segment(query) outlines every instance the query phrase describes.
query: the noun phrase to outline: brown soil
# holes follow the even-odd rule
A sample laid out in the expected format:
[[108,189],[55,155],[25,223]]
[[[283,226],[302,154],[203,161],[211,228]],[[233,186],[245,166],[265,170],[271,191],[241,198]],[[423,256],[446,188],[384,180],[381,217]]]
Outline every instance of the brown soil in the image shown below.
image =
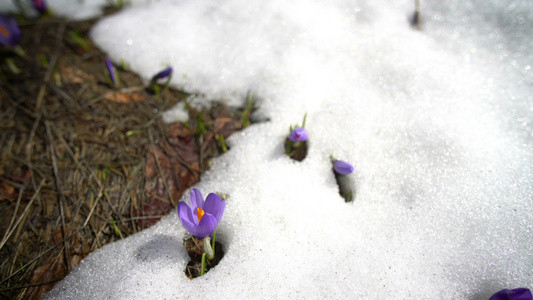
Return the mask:
[[308,143],[307,141],[301,142],[293,142],[287,137],[285,140],[284,145],[285,153],[291,158],[297,161],[303,161],[307,155],[308,149]]
[[[201,261],[204,250],[203,240],[197,238],[192,236],[185,240],[184,244],[187,250],[190,260],[187,265],[184,272],[189,279],[193,279],[201,276]],[[224,253],[222,245],[217,241],[215,241],[215,250],[213,260],[205,259],[205,273],[218,264],[223,257]]]
[[[147,92],[144,84],[138,76],[120,68],[121,87],[110,88],[104,75],[104,53],[94,46],[86,34],[97,20],[73,22],[48,16],[32,20],[18,19],[23,35],[20,44],[26,55],[20,56],[10,48],[0,46],[0,199],[1,263],[0,296],[9,299],[38,299],[73,269],[87,255],[106,244],[124,238],[153,224],[176,206],[183,193],[200,179],[202,173],[209,168],[210,159],[225,152],[221,140],[241,128],[250,111],[231,109],[218,105],[201,114],[206,131],[197,130],[200,112],[190,108],[190,124],[175,123],[170,126],[162,123],[159,113],[187,98],[187,94],[171,88],[163,91],[159,98]],[[15,72],[7,66],[7,59],[12,59],[20,72]],[[77,34],[88,44],[86,48],[73,37]]]

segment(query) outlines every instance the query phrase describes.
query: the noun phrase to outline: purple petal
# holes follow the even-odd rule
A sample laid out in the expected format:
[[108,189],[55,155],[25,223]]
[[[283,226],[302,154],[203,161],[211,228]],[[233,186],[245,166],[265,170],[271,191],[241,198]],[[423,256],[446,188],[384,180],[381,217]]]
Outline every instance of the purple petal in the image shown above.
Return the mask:
[[337,160],[333,162],[333,167],[336,172],[342,175],[346,175],[351,173],[354,171],[354,167],[348,163],[344,161],[340,160]]
[[40,12],[42,13],[46,11],[46,1],[44,0],[32,0],[32,3],[35,8]]
[[223,201],[221,199],[218,195],[214,193],[210,193],[207,197],[204,206],[204,211],[212,215],[216,218],[218,224],[219,221],[220,222],[224,212],[226,203]]
[[0,44],[11,46],[15,46],[19,41],[21,37],[21,31],[19,27],[15,18],[9,18],[5,16],[0,14]]
[[301,141],[306,141],[308,137],[308,133],[307,132],[304,128],[298,127],[296,127],[290,132],[289,139],[294,142]]
[[165,78],[171,75],[173,71],[172,67],[170,67],[162,71],[153,76],[152,80],[155,80]]
[[197,225],[198,224],[198,220],[196,215],[190,208],[185,201],[180,201],[178,204],[178,208],[177,208],[180,219],[184,219]]
[[211,215],[206,213],[202,218],[202,219],[198,225],[196,234],[192,234],[201,239],[202,239],[207,236],[211,235],[216,228],[218,224],[218,222],[215,217]]
[[180,201],[178,204],[178,208],[177,208],[180,221],[186,230],[190,233],[196,236],[196,235],[198,231],[197,219],[194,218],[191,211],[189,207],[184,201]]
[[179,220],[181,221],[184,228],[191,234],[195,236],[198,236],[198,225],[197,225],[186,220]]
[[203,197],[201,193],[198,189],[194,188],[193,188],[190,193],[190,199],[191,207],[192,211],[196,211],[196,210],[198,207],[203,209],[204,206],[204,202]]
[[499,291],[490,297],[489,300],[532,300],[533,296],[530,290],[526,288],[517,288],[512,290],[508,289],[504,289]]
[[117,83],[116,80],[115,71],[114,67],[110,59],[108,58],[106,58],[105,61],[106,67],[109,73],[110,78],[114,85],[118,84]]

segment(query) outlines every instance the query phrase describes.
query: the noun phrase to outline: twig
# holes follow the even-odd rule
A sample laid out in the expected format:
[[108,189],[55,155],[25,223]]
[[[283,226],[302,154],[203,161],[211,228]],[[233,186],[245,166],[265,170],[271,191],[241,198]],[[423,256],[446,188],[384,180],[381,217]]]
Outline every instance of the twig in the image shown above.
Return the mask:
[[[55,248],[63,243],[63,241],[61,241],[52,246],[48,249],[30,261],[26,264],[22,266],[16,271],[12,273],[7,277],[3,279],[0,283],[0,287],[1,286],[15,275],[24,270],[29,265],[30,265],[36,261]],[[77,231],[68,236],[63,238],[67,240],[79,232]]]
[[53,122],[51,125],[52,129],[53,127],[54,132],[61,142],[65,147],[65,149],[67,152],[71,157],[76,164],[78,166],[83,165],[86,169],[86,170],[95,181],[99,188],[102,188],[103,186],[93,170],[91,169],[89,165],[85,160],[79,161],[74,153],[71,148],[64,139],[59,133],[57,128]]
[[[194,175],[195,175],[195,180],[199,182],[199,178],[196,178],[197,174],[196,175],[197,171],[192,168],[187,161],[186,161],[182,158],[180,154],[175,148],[171,146],[170,142],[169,142],[167,137],[164,137],[164,142],[169,146],[168,148],[172,150],[179,162],[186,168]],[[166,152],[165,149],[168,147],[166,147],[162,150]]]
[[[98,197],[95,203],[91,209],[90,213],[86,219],[82,228],[86,226],[95,210],[97,204],[102,196],[107,200],[112,209],[118,217],[122,225],[125,223],[121,215],[116,212],[113,207],[110,200],[108,194],[102,191],[106,188],[100,181],[93,171],[91,169],[87,162],[84,160],[80,162],[75,156],[70,147],[63,138],[62,136],[57,133],[57,129],[55,127],[54,130],[56,134],[65,147],[65,148],[73,160],[74,160],[79,168],[82,164],[86,169],[86,170],[90,175],[90,177],[94,179],[100,190],[97,192]],[[92,184],[91,187],[92,189]]]
[[0,250],[4,246],[7,241],[19,224],[24,216],[29,210],[29,209],[33,203],[33,202],[37,197],[45,181],[45,179],[42,179],[40,184],[32,197],[29,202],[22,214],[19,218],[15,224],[6,234],[2,240],[0,244]]
[[[101,192],[104,188],[104,185],[103,185],[95,174],[95,172],[93,171],[85,160],[81,161],[81,162],[78,160],[70,147],[64,139],[57,131],[57,129],[53,123],[54,129],[56,135],[64,146],[66,150],[74,161],[78,166],[81,164],[85,166],[86,170],[95,181]],[[110,204],[110,200],[107,194],[108,193],[102,193],[106,199]],[[122,224],[124,224],[124,222],[119,214],[117,214]],[[87,224],[85,223],[84,227]]]
[[138,220],[157,219],[160,219],[166,216],[167,215],[155,215],[151,216],[140,216],[128,218],[124,219],[127,221]]
[[[31,161],[33,151],[32,142],[34,136],[38,125],[40,123],[42,112],[41,108],[43,99],[45,94],[47,85],[50,80],[53,70],[56,64],[59,57],[61,47],[61,43],[66,26],[66,22],[63,22],[60,26],[56,38],[56,48],[46,72],[43,82],[41,85],[36,102],[35,111],[34,109],[33,117],[35,117],[35,121],[32,127],[32,129],[28,138],[28,142],[26,146],[26,160]],[[33,179],[33,171],[30,167],[30,173]]]
[[103,187],[100,187],[100,191],[99,191],[95,202],[94,202],[92,207],[82,227],[82,228],[86,226],[90,219],[97,205],[99,200],[101,197],[103,193]]
[[[40,113],[37,114],[28,138],[28,142],[26,146],[26,159],[27,161],[31,161],[31,159],[33,152],[33,145],[32,141],[35,134],[37,128],[40,122],[42,114]],[[31,173],[31,168],[30,171]]]
[[[39,174],[41,178],[45,178],[45,176],[42,171],[37,168],[34,168],[34,166],[31,162],[19,157],[12,155],[10,155],[11,158],[20,162],[27,166],[29,170],[34,170]],[[33,188],[36,189],[36,185],[34,181],[33,172],[31,172],[31,176]]]
[[103,95],[98,96],[90,100],[79,109],[80,111],[85,109],[109,97],[115,94],[132,92],[141,91],[144,89],[144,86],[134,86],[132,87],[128,87],[117,90],[113,92],[109,92]]
[[[52,137],[49,120],[46,119],[45,122],[46,131],[48,136],[49,142],[49,147],[51,158],[56,187],[58,194],[59,207],[62,227],[63,235],[65,237],[67,233],[66,229],[64,209],[65,201],[63,192],[61,186],[61,180],[59,176],[59,172],[57,167],[55,155],[55,150]],[[64,240],[65,256],[67,267],[67,271],[69,272],[71,271],[70,256],[68,242],[65,238]],[[43,106],[43,110],[45,109]]]
[[162,171],[158,157],[155,147],[155,145],[151,132],[151,130],[148,126],[147,130],[148,134],[151,144],[156,163],[161,178],[166,191],[169,197],[170,203],[174,203],[170,190],[167,184],[166,179]]
[[0,180],[5,182],[12,186],[13,186],[19,189],[23,189],[27,186],[24,184],[20,184],[22,183],[15,182],[3,177],[0,177]]
[[64,91],[55,85],[51,84],[51,88],[59,95],[66,100],[70,102],[75,106],[77,110],[80,110],[80,106],[78,102]]
[[198,144],[199,148],[199,162],[200,174],[201,174],[205,171],[204,169],[203,158],[204,150],[203,152],[204,140],[204,134],[200,134],[197,139]]
[[46,285],[62,280],[64,278],[57,278],[59,279],[54,279],[42,282],[37,283],[29,284],[18,286],[6,288],[1,291],[7,291],[11,290],[20,289],[31,287]]
[[55,66],[59,57],[61,46],[61,44],[66,26],[66,22],[63,22],[60,26],[57,33],[56,39],[56,48],[46,72],[43,82],[41,85],[38,95],[35,108],[35,113],[34,111],[35,116],[39,116],[41,113],[41,107],[44,96],[48,82],[49,82]]
[[6,98],[2,98],[9,100],[13,105],[12,107],[20,110],[29,116],[33,118],[35,117],[34,113],[28,109],[24,107],[23,102],[24,104],[24,99],[23,99],[19,101],[18,102],[11,98],[5,89],[2,88],[2,86],[0,86],[0,93]]

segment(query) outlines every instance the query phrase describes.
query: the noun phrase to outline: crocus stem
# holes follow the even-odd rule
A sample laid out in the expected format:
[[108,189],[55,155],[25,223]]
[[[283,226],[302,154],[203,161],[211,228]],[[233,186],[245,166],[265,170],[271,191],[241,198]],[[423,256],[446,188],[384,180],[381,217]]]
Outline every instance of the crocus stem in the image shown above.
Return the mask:
[[203,239],[204,249],[204,253],[207,254],[209,260],[211,260],[214,258],[213,247],[212,249],[211,244],[210,237],[208,236]]
[[156,95],[156,100],[159,101],[160,99],[160,87],[156,85],[153,90],[155,91]]
[[162,90],[165,91],[168,87],[170,83],[172,76],[170,75],[167,80],[163,86]]
[[120,77],[118,71],[115,71],[116,81],[116,86],[120,86]]
[[204,253],[202,254],[201,265],[200,276],[203,276],[205,273],[205,263],[206,255],[208,254]]
[[216,230],[214,230],[212,236],[212,245],[213,257],[214,259],[215,251],[215,244],[216,234]]
[[291,156],[292,154],[293,146],[293,142],[289,140],[286,151],[286,155]]

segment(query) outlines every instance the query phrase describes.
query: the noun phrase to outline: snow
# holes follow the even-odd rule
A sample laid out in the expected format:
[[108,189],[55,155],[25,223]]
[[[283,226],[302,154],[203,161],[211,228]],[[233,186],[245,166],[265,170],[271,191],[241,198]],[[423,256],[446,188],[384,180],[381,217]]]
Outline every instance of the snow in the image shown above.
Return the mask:
[[[225,255],[221,263],[204,276],[190,281],[183,272],[188,259],[183,243],[186,232],[173,212],[151,228],[94,252],[48,294],[46,299],[162,299],[191,298],[214,299],[254,298],[485,299],[502,288],[533,287],[533,77],[531,69],[533,62],[533,4],[529,1],[421,1],[423,31],[414,30],[407,21],[414,8],[413,1],[356,1],[163,0],[159,1],[134,1],[134,5],[100,21],[92,30],[92,39],[116,61],[125,60],[132,70],[147,80],[164,67],[173,66],[172,85],[200,95],[202,105],[218,99],[230,105],[243,105],[249,90],[257,96],[259,109],[252,117],[259,122],[227,139],[231,151],[218,158],[196,186],[205,195],[215,191],[229,194],[226,210],[217,231],[217,238],[224,246]],[[305,160],[297,163],[284,155],[283,144],[290,125],[300,123],[306,112],[310,152]],[[347,204],[340,196],[331,167],[330,154],[353,164],[356,170],[350,179],[356,188],[355,202]],[[98,7],[100,2],[85,0],[79,5]],[[168,112],[169,118],[178,118],[184,107],[177,107],[177,113]]]
[[162,118],[165,123],[169,123],[169,124],[177,122],[181,122],[186,123],[189,119],[189,117],[188,112],[185,106],[185,102],[179,102],[170,109],[162,113]]

